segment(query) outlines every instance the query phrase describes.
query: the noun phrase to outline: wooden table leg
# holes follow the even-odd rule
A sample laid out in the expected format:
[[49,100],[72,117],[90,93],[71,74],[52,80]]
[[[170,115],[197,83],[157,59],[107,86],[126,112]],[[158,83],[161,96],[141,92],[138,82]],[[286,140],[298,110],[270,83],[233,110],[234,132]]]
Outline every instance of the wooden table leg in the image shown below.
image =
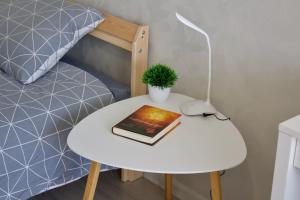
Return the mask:
[[165,200],[173,200],[173,192],[172,179],[172,175],[170,174],[165,174]]
[[101,165],[96,162],[92,161],[90,166],[89,173],[87,181],[84,195],[83,200],[93,200],[99,176]]
[[210,175],[211,186],[211,190],[212,200],[222,200],[221,184],[220,180],[220,176],[219,172],[211,172]]

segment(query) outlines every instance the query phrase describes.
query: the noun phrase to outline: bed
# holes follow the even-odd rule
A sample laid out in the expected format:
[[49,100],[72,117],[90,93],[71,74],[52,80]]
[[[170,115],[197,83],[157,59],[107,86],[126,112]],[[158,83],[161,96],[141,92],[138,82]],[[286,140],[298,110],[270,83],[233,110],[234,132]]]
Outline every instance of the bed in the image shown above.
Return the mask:
[[[4,199],[9,195],[14,199],[26,199],[42,192],[75,180],[87,174],[89,167],[89,161],[73,153],[67,146],[66,141],[68,134],[73,127],[77,123],[86,116],[99,109],[114,102],[115,100],[111,92],[106,85],[96,78],[80,69],[63,62],[59,62],[56,67],[52,68],[44,77],[29,85],[22,85],[4,73],[0,73],[0,150],[1,154],[0,159],[0,198]],[[111,168],[105,167],[106,170]]]
[[[76,41],[66,45],[61,49],[53,54],[49,54],[51,59],[44,61],[45,53],[44,49],[41,59],[33,59],[36,70],[38,62],[44,63],[39,73],[30,74],[31,67],[23,70],[26,66],[17,63],[21,57],[28,54],[16,56],[16,60],[12,62],[11,57],[6,58],[2,50],[10,36],[5,35],[0,27],[0,148],[0,200],[25,199],[51,189],[67,184],[84,176],[88,173],[90,162],[70,151],[66,143],[66,139],[71,129],[83,118],[95,111],[118,100],[122,100],[130,95],[145,94],[145,87],[139,83],[141,75],[146,68],[148,44],[147,27],[137,25],[105,13],[106,20],[89,33],[95,37],[132,52],[131,81],[131,88],[122,85],[103,74],[97,74],[91,69],[78,62],[64,57],[61,61],[57,61],[81,38],[87,33],[87,29],[81,29],[73,35],[72,39],[76,37]],[[23,12],[37,2],[44,4],[50,2],[46,0],[37,1],[33,0],[22,1],[18,0],[12,2],[0,0],[0,25],[7,27],[4,20],[12,20],[8,17],[1,19],[7,12],[14,9],[5,9],[13,6]],[[93,10],[87,9],[86,23],[92,14]],[[124,172],[129,178],[134,176],[134,172]],[[54,1],[50,4],[56,8],[56,4],[66,1]],[[25,19],[26,15],[22,14],[13,19],[14,24],[17,18],[21,17]],[[67,5],[72,11],[77,10],[71,5]],[[108,165],[103,170],[111,170]],[[55,65],[50,65],[55,59]],[[48,12],[49,9],[42,8]],[[77,35],[84,33],[81,37]],[[20,63],[29,64],[24,61]],[[98,19],[97,24],[102,20]],[[13,3],[18,3],[17,7]],[[66,31],[67,35],[71,33]]]

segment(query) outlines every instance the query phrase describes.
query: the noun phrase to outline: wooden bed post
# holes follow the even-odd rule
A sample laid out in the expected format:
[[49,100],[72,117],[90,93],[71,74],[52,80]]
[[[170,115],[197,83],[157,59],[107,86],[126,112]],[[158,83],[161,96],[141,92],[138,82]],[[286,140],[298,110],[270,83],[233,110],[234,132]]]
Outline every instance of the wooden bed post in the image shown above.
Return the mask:
[[[113,45],[121,48],[131,52],[131,96],[137,96],[146,94],[146,86],[142,82],[142,76],[148,65],[148,51],[149,31],[149,27],[136,24],[127,21],[118,17],[113,16],[107,13],[104,13],[105,21],[100,24],[90,35],[107,42]],[[143,176],[143,172],[139,172],[122,169],[122,181],[133,181]]]
[[[148,51],[149,31],[149,27],[145,26],[141,27],[139,27],[135,39],[135,41],[132,46],[131,77],[131,96],[137,96],[146,94],[146,85],[142,83],[142,76],[145,70],[147,69],[148,65]],[[123,182],[129,181],[133,181],[143,176],[143,172],[140,172],[122,169],[121,178]]]
[[148,49],[149,31],[149,27],[145,26],[143,26],[138,29],[136,37],[135,36],[135,41],[132,46],[132,53],[131,74],[131,96],[137,96],[146,94],[146,85],[142,83],[142,76],[145,70],[147,69],[148,65]]

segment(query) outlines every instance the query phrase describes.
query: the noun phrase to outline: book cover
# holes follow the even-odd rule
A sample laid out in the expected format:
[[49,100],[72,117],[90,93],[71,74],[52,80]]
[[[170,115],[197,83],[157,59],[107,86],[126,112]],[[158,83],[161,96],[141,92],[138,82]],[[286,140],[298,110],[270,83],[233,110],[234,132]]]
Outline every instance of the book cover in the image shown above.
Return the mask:
[[[134,133],[142,135],[150,138],[154,138],[157,135],[161,133],[167,128],[169,129],[175,127],[179,122],[175,123],[180,118],[181,114],[169,111],[155,107],[147,105],[144,105],[129,116],[125,119],[113,127],[113,132],[118,134],[118,131],[114,131],[117,130],[121,130],[128,131],[128,133]],[[169,126],[171,125],[174,124],[174,126],[170,127]],[[126,135],[129,136],[130,138],[130,135]],[[135,139],[137,138],[132,138]]]

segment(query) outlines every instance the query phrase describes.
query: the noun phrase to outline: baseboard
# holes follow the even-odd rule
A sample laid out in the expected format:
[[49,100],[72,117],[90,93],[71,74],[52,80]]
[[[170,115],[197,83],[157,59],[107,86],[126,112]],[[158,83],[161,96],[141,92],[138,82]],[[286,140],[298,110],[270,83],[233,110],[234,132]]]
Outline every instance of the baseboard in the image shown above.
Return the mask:
[[[193,190],[184,184],[178,181],[174,178],[173,179],[173,191],[175,196],[182,200],[188,199],[191,200],[208,200],[208,199],[198,192],[194,190]],[[164,176],[159,174],[156,174],[144,173],[144,177],[153,183],[161,187],[162,189],[164,186]]]

